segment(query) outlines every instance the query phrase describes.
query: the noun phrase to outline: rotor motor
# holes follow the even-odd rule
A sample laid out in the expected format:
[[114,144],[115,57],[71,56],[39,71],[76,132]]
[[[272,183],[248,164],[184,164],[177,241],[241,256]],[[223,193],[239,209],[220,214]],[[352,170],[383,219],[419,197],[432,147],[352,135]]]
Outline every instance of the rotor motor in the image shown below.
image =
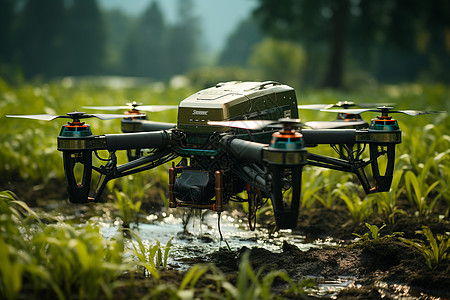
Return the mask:
[[[371,162],[372,172],[375,182],[375,186],[372,191],[380,192],[389,191],[392,182],[395,162],[395,145],[401,142],[401,132],[397,121],[388,115],[390,107],[381,107],[382,115],[376,118],[372,119],[368,132],[380,134],[387,133],[385,136],[390,138],[381,139],[377,142],[369,144],[369,149]],[[382,154],[387,156],[386,157],[384,164],[380,158]]]
[[[294,229],[297,225],[297,220],[298,216],[301,191],[301,184],[303,167],[306,163],[306,150],[303,135],[294,129],[300,125],[300,120],[284,119],[280,119],[280,122],[283,127],[280,131],[274,133],[269,147],[267,147],[263,153],[263,159],[268,165],[271,174],[270,185],[270,194],[276,222],[278,228],[283,229]],[[290,203],[283,195],[283,189],[292,188]],[[286,179],[289,178],[289,183],[286,187]]]
[[[66,178],[66,185],[69,201],[73,203],[83,203],[87,202],[89,196],[92,170],[92,150],[86,149],[74,150],[60,149],[61,144],[60,141],[64,141],[63,144],[74,146],[74,144],[82,144],[94,136],[93,135],[90,126],[78,120],[74,120],[74,121],[62,126],[58,139],[58,147],[63,153],[63,161]],[[81,178],[77,176],[78,171],[78,166],[82,167],[82,173]]]

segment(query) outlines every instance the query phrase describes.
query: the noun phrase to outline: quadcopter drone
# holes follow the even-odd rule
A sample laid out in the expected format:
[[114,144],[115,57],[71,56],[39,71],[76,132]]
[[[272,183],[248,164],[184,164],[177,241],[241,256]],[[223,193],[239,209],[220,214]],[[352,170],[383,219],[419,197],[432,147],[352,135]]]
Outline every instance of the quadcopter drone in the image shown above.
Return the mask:
[[[212,210],[220,213],[230,201],[249,202],[249,228],[255,229],[256,211],[270,198],[272,204],[277,227],[281,229],[296,228],[301,190],[302,170],[307,165],[332,169],[355,174],[367,194],[389,191],[393,177],[396,144],[401,143],[401,131],[396,120],[391,117],[390,113],[402,113],[414,116],[434,112],[404,110],[400,111],[387,106],[355,109],[353,103],[319,106],[313,108],[338,113],[336,121],[300,123],[297,108],[312,108],[298,106],[294,88],[273,81],[261,82],[226,82],[198,92],[181,101],[178,106],[143,106],[134,102],[122,107],[86,107],[92,109],[128,109],[126,115],[88,114],[76,112],[61,116],[47,115],[11,116],[44,120],[60,118],[70,118],[69,124],[63,125],[57,140],[57,149],[62,152],[69,200],[73,203],[99,202],[107,183],[113,179],[148,170],[179,158],[181,159],[169,169],[169,206]],[[94,135],[83,119],[93,117],[103,119],[122,118],[122,134]],[[152,111],[178,108],[178,119],[176,124],[150,121],[141,111]],[[314,153],[315,146],[327,143],[339,151],[339,158]],[[367,111],[378,112],[382,115],[371,120],[370,125],[361,118],[360,114]],[[127,150],[128,162],[118,166],[116,151]],[[92,175],[94,171],[101,174],[96,188],[91,188]],[[97,155],[98,150],[109,150],[109,157],[105,160]],[[75,166],[82,166],[82,177],[75,176]],[[100,165],[94,166],[93,155],[99,157]],[[370,155],[362,157],[367,148]]]

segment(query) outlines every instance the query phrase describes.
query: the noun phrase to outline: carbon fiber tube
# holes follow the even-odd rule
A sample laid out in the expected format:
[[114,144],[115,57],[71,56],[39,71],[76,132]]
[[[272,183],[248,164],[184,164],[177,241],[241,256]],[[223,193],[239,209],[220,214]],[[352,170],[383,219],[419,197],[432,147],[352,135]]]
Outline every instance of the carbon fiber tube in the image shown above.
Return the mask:
[[266,182],[264,178],[256,171],[248,166],[244,166],[243,169],[243,170],[252,180],[253,181],[257,182],[260,185],[265,186],[266,184]]
[[144,131],[148,131],[167,130],[172,129],[176,127],[176,124],[172,123],[155,122],[149,121],[142,121],[142,130]]
[[230,141],[228,139],[224,139],[226,144],[236,156],[243,160],[246,160],[254,162],[262,162],[262,154],[263,148],[268,146],[265,144],[258,143],[235,138]]
[[302,132],[304,140],[307,146],[313,145],[324,144],[355,144],[356,133],[356,129],[303,129]]
[[157,131],[153,132],[140,132],[136,133],[114,134],[105,134],[106,142],[106,146],[107,150],[121,150],[141,148],[159,148],[167,146],[169,144],[170,138],[169,133],[165,131]]
[[155,122],[147,120],[131,120],[123,119],[121,123],[121,126],[122,132],[126,133],[135,132],[150,132],[155,131],[168,130],[173,129],[176,125],[177,124],[171,123]]

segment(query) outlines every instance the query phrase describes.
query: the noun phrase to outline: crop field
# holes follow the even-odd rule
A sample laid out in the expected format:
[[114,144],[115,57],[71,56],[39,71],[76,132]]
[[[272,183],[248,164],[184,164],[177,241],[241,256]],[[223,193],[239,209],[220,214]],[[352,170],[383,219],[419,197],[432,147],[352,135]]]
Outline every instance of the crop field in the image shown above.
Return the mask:
[[[108,184],[106,193],[107,203],[82,207],[66,203],[62,154],[56,150],[56,138],[65,121],[60,119],[49,122],[6,118],[6,114],[63,114],[74,111],[86,111],[81,107],[91,105],[121,105],[133,101],[149,104],[175,105],[198,90],[193,87],[173,88],[161,84],[139,83],[119,86],[93,78],[78,80],[68,78],[50,83],[10,85],[0,78],[0,117],[2,121],[0,139],[0,299],[46,298],[69,299],[130,299],[293,299],[306,298],[317,282],[306,275],[315,275],[326,270],[281,268],[265,267],[259,259],[263,248],[231,250],[218,243],[217,250],[207,259],[191,264],[190,269],[180,270],[169,267],[167,262],[176,241],[146,243],[131,224],[146,222],[146,215],[161,212],[172,214],[167,202],[168,166],[115,180]],[[397,280],[409,286],[417,286],[431,296],[450,296],[450,148],[450,118],[447,113],[412,117],[401,114],[395,115],[403,132],[402,143],[397,146],[394,178],[390,192],[366,196],[352,175],[326,169],[306,167],[303,174],[301,209],[298,226],[292,233],[315,237],[331,237],[339,245],[335,248],[324,246],[322,259],[328,262],[344,251],[349,259],[370,258],[377,261],[381,258],[373,254],[401,250],[397,264],[384,261],[385,265],[362,265],[358,270],[342,267],[343,273],[352,273],[357,277],[367,273],[360,294],[373,297],[386,291],[385,298],[396,297],[392,290],[376,284]],[[391,103],[398,109],[450,111],[450,87],[445,85],[407,83],[396,85],[382,85],[354,91],[296,90],[298,104],[331,103],[347,100],[357,103]],[[315,252],[301,253],[286,241],[277,262],[316,260]],[[120,133],[120,120],[88,119],[94,134]],[[270,207],[266,204],[257,215],[261,230],[267,230],[269,236],[277,236]],[[302,121],[332,120],[335,116],[331,113],[303,110],[299,112]],[[102,234],[98,219],[110,220],[122,226],[113,237],[105,238]],[[148,118],[155,121],[177,122],[177,110],[151,113]],[[234,204],[230,208],[245,216],[246,205]],[[231,271],[223,267],[225,263],[216,262],[233,261],[235,268]],[[356,284],[341,291],[342,295],[355,289]],[[332,154],[330,146],[316,150]],[[367,120],[377,114],[368,112],[362,116]],[[435,295],[431,292],[437,285],[441,288]],[[118,162],[125,162],[126,156],[121,155]],[[400,265],[406,269],[400,275]]]

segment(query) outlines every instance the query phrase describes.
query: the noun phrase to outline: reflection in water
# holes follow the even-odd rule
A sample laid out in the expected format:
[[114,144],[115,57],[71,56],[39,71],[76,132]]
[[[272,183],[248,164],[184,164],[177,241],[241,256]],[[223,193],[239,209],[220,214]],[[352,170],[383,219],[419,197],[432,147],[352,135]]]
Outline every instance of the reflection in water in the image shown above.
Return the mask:
[[[147,216],[147,223],[141,223],[133,230],[137,231],[144,244],[150,247],[157,239],[163,247],[173,237],[168,260],[168,267],[184,270],[189,269],[193,264],[205,261],[209,255],[218,250],[229,246],[233,250],[238,250],[245,246],[246,248],[260,247],[275,253],[282,253],[282,246],[284,241],[296,246],[302,251],[306,251],[312,248],[320,248],[326,245],[338,245],[330,239],[311,241],[305,240],[304,236],[294,234],[289,230],[282,230],[271,236],[265,228],[258,228],[254,231],[248,230],[247,218],[233,212],[225,212],[220,215],[220,226],[224,241],[220,241],[220,234],[218,228],[218,214],[209,211],[203,212],[186,210],[191,214],[180,217],[170,214],[162,213],[157,215],[153,214]],[[341,276],[329,278],[309,276],[317,283],[315,287],[306,289],[307,294],[316,298],[336,299],[339,291],[348,287],[359,289],[361,285],[357,284],[357,278],[350,276]],[[421,299],[425,294],[415,295],[407,285],[388,284],[383,282],[378,282],[375,286],[382,297],[401,299]],[[100,223],[102,227],[102,232],[105,238],[111,238],[116,235],[119,227],[119,222],[110,223]],[[430,299],[437,299],[426,295]]]
[[[238,250],[245,246],[246,248],[260,247],[275,253],[282,251],[282,243],[286,241],[304,251],[310,249],[332,244],[331,240],[310,242],[306,242],[304,236],[292,234],[291,230],[282,230],[271,236],[266,229],[258,228],[254,231],[248,230],[247,220],[231,213],[222,213],[220,223],[221,231],[224,241],[220,241],[220,234],[218,228],[218,213],[207,212],[200,215],[185,217],[163,214],[162,216],[150,215],[147,218],[148,223],[139,225],[136,230],[144,243],[149,246],[154,244],[157,239],[163,246],[173,237],[168,263],[169,267],[185,270],[189,269],[192,265],[221,248],[229,246],[233,250]],[[330,298],[340,290],[355,282],[351,277],[327,279],[314,277],[318,284],[315,288],[308,290],[308,294],[320,297]],[[118,224],[114,225],[103,223],[102,230],[104,236],[111,239],[118,231]]]
[[[256,247],[263,247],[268,250],[274,252],[281,252],[283,241],[287,241],[291,244],[295,245],[301,250],[305,251],[313,247],[318,247],[319,241],[315,244],[305,242],[304,236],[292,234],[290,230],[283,230],[270,237],[267,229],[258,228],[254,231],[250,231],[246,222],[239,217],[226,213],[221,213],[220,227],[224,241],[220,241],[220,234],[218,228],[218,213],[206,212],[200,216],[190,217],[188,222],[184,222],[187,218],[182,218],[172,215],[168,215],[160,217],[150,214],[147,218],[148,223],[139,225],[136,230],[143,241],[149,244],[154,243],[155,239],[159,240],[164,246],[172,236],[174,238],[172,244],[171,251],[170,264],[178,264],[183,268],[183,262],[187,258],[194,258],[198,256],[211,254],[211,253],[229,245],[232,250],[237,250],[245,246],[249,248]],[[105,237],[112,237],[117,232],[118,226],[116,225],[111,226],[103,223],[103,227],[102,231]]]

